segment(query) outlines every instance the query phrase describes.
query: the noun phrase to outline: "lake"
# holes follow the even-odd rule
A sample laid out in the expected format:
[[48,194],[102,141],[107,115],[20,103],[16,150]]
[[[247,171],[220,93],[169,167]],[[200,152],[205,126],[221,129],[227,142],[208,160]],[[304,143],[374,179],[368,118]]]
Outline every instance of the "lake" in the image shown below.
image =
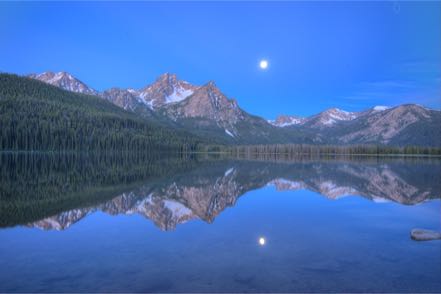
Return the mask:
[[441,232],[441,161],[437,159],[369,158],[245,158],[233,159],[220,156],[115,156],[70,154],[2,153],[0,159],[0,292],[441,292],[441,240],[415,241],[410,238],[410,231],[416,227]]

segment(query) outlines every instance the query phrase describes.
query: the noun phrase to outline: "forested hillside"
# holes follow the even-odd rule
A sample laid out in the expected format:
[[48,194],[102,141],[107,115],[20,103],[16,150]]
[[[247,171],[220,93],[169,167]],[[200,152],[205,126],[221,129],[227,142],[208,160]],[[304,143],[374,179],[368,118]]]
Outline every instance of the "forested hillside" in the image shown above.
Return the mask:
[[172,151],[194,151],[202,141],[194,136],[163,127],[116,106],[98,97],[66,91],[33,79],[7,74],[0,74],[0,150],[53,150],[60,151],[64,150],[81,151],[93,150],[98,151],[147,151],[151,150]]

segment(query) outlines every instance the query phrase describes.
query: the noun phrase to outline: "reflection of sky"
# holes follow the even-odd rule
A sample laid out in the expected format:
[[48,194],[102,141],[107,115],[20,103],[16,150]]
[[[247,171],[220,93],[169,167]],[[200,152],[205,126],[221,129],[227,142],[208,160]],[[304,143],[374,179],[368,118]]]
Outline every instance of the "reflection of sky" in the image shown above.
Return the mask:
[[[63,232],[23,228],[0,230],[0,291],[111,291],[346,291],[374,291],[387,292],[414,291],[436,291],[440,286],[440,255],[441,241],[417,242],[410,240],[409,233],[414,227],[440,230],[439,216],[441,205],[439,200],[408,206],[392,203],[377,203],[355,196],[332,201],[310,191],[294,191],[278,192],[271,186],[242,195],[233,208],[228,208],[218,216],[212,224],[197,220],[178,226],[174,232],[162,232],[149,221],[139,216],[111,216],[100,212],[93,214]],[[256,241],[263,235],[269,242],[260,247]]]

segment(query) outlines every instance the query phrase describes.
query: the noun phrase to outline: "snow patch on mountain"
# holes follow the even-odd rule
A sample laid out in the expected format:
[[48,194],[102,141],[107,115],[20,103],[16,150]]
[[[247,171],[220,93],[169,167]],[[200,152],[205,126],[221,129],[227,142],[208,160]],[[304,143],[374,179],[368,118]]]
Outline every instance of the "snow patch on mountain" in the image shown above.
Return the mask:
[[327,120],[323,121],[323,124],[326,125],[331,125],[337,122],[338,118],[337,120],[333,118],[328,118]]
[[192,95],[195,92],[189,89],[186,90],[182,88],[175,88],[173,93],[171,95],[167,96],[165,100],[165,104],[172,103],[180,102],[181,101]]
[[374,201],[376,203],[387,203],[391,202],[391,200],[383,198],[384,197],[378,197],[374,196],[373,198],[372,196],[372,201]]
[[234,170],[233,166],[232,168],[228,169],[224,174],[225,177],[232,173]]
[[300,117],[292,116],[280,116],[275,119],[277,120],[268,120],[268,124],[269,123],[277,127],[284,127],[301,124],[305,122],[305,119]]
[[152,110],[154,109],[154,104],[153,106],[154,101],[152,100],[148,100],[144,99],[140,96],[135,96],[138,100],[140,102],[145,105]]
[[65,77],[70,80],[73,80],[73,78],[70,74],[61,72],[56,73],[53,77],[54,78],[49,79],[48,82],[50,84],[52,84],[60,80],[64,77]]
[[318,187],[319,193],[328,197],[328,198],[337,199],[352,195],[356,195],[358,192],[357,190],[351,187],[339,186],[333,182],[331,181],[325,181],[321,183],[320,183]]
[[376,111],[383,111],[389,109],[389,107],[387,106],[377,106],[373,107],[373,110]]
[[230,136],[234,138],[235,137],[234,134],[229,131],[230,130],[225,129],[225,133]]
[[300,181],[294,181],[282,178],[278,178],[270,182],[269,184],[275,186],[278,191],[291,190],[293,191],[303,189],[306,187],[305,183],[304,183]]
[[335,109],[331,109],[329,112],[331,117],[336,120],[351,120],[356,118],[357,116],[357,114],[353,112],[349,112],[336,108]]
[[173,215],[178,218],[181,218],[185,216],[193,214],[192,213],[192,211],[188,208],[182,204],[178,202],[170,200],[164,200],[163,202],[165,207],[172,211]]

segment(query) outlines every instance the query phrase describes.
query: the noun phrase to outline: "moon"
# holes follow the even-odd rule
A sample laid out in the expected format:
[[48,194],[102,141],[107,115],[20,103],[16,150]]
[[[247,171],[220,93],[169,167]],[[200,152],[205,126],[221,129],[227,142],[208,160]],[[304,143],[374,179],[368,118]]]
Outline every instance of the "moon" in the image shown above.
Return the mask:
[[267,69],[268,65],[269,65],[267,60],[264,59],[260,61],[259,65],[261,69]]
[[259,240],[259,244],[262,246],[264,246],[266,242],[265,238],[264,237],[260,237]]

